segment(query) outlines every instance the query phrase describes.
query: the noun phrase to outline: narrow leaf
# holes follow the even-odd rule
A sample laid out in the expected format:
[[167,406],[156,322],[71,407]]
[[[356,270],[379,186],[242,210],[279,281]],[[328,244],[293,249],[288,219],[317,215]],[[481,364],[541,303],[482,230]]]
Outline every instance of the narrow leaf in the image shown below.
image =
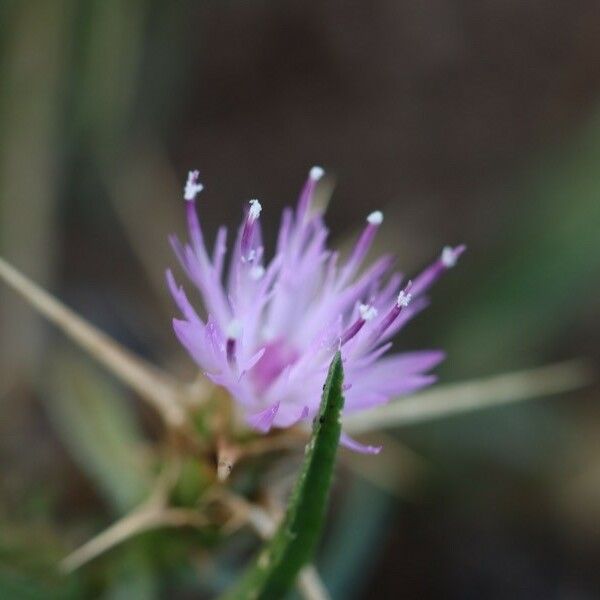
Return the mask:
[[342,393],[343,369],[339,351],[332,361],[324,388],[319,414],[315,421],[311,438],[307,446],[301,472],[291,497],[285,517],[272,539],[266,543],[251,567],[244,574],[237,585],[225,596],[226,600],[244,600],[249,598],[274,600],[283,597],[293,585],[300,570],[312,557],[322,529],[341,430],[341,412],[344,401]]

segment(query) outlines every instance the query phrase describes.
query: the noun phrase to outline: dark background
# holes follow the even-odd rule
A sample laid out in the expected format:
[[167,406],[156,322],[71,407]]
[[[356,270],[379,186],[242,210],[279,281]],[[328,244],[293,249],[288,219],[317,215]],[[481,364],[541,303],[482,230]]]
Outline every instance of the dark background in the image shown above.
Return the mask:
[[[164,268],[173,263],[165,236],[184,227],[180,193],[188,168],[199,168],[206,187],[200,210],[210,239],[219,223],[238,221],[244,201],[260,197],[267,240],[273,242],[281,208],[294,202],[309,166],[322,164],[335,188],[327,219],[336,241],[342,243],[372,209],[386,212],[379,248],[393,249],[407,273],[416,272],[447,243],[465,242],[470,248],[460,265],[433,292],[433,306],[405,332],[399,347],[445,347],[450,358],[440,372],[443,381],[461,380],[578,357],[598,361],[600,269],[600,11],[597,2],[502,1],[356,2],[100,0],[84,2],[69,0],[18,2],[0,1],[0,251],[5,258],[128,346],[188,378],[194,367],[173,340],[169,321],[173,310],[163,287]],[[394,493],[356,482],[319,565],[335,598],[596,598],[600,587],[600,456],[597,384],[574,394],[403,429],[397,434],[427,465],[418,476],[407,475]],[[112,520],[115,510],[94,484],[99,466],[87,472],[73,415],[52,408],[65,377],[55,375],[77,352],[11,292],[0,289],[0,574],[24,584],[42,577],[47,564]],[[129,567],[102,582],[103,597],[134,596],[127,584],[148,577],[140,597],[160,597],[188,587]],[[153,421],[124,390],[116,389],[152,436]],[[32,548],[43,538],[49,549],[32,566]]]

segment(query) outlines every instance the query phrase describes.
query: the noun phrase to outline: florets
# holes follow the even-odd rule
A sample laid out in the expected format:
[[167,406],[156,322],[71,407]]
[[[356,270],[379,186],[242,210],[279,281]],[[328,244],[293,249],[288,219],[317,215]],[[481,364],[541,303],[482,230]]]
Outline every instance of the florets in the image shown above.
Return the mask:
[[[285,208],[273,257],[266,260],[260,227],[261,203],[251,199],[236,237],[227,276],[223,274],[227,229],[220,228],[211,257],[207,252],[194,200],[202,188],[197,170],[190,172],[184,191],[190,239],[186,246],[173,237],[172,244],[185,272],[203,298],[206,318],[201,318],[169,271],[168,284],[184,318],[173,320],[176,335],[200,368],[214,383],[227,389],[243,411],[250,427],[265,432],[274,427],[288,427],[317,415],[323,382],[333,354],[341,348],[345,374],[345,412],[355,412],[387,402],[390,398],[413,392],[435,381],[428,372],[443,359],[443,353],[436,350],[386,355],[392,337],[427,304],[424,293],[448,269],[454,266],[465,246],[444,248],[439,258],[412,281],[403,285],[400,273],[390,273],[391,259],[384,256],[365,269],[361,269],[384,216],[379,210],[369,213],[365,226],[347,260],[338,266],[339,256],[326,246],[328,232],[321,214],[313,212],[312,201],[318,182],[324,175],[322,167],[313,167],[301,192],[296,211]],[[344,435],[341,442],[355,450],[372,453],[379,449],[358,444]]]

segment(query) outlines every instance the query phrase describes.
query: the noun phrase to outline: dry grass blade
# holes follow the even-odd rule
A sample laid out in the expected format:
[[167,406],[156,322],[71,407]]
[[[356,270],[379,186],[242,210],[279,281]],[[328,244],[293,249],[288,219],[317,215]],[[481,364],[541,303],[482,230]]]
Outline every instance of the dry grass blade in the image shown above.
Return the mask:
[[167,507],[168,496],[176,481],[181,469],[181,464],[177,455],[168,460],[158,476],[148,497],[143,503],[66,557],[61,563],[61,569],[68,574],[115,546],[134,536],[149,530],[161,527],[181,527],[186,526],[201,527],[206,525],[206,519],[195,510]]
[[115,546],[134,536],[149,530],[164,527],[201,527],[206,525],[205,519],[195,511],[190,509],[156,507],[151,505],[136,510],[115,523],[93,538],[65,558],[61,564],[61,569],[68,574]]
[[179,428],[184,422],[185,414],[180,402],[178,386],[171,378],[132,353],[82,318],[44,290],[29,280],[0,257],[0,278],[21,295],[44,316],[58,327],[93,357],[105,366],[123,382],[134,390],[158,411],[168,425]]
[[591,370],[583,361],[569,361],[563,363],[461,383],[445,385],[431,391],[417,394],[409,398],[394,401],[389,404],[356,414],[347,416],[344,420],[344,430],[349,433],[356,434],[397,427],[450,416],[470,411],[542,397],[574,390],[586,386],[592,379],[593,375]]

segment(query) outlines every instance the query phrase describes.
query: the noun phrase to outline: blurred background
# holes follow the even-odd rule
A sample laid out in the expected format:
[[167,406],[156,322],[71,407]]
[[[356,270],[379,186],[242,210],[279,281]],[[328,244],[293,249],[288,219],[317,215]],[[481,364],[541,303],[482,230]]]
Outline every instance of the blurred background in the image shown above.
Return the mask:
[[[582,357],[598,362],[600,344],[600,13],[596,2],[434,0],[429,2],[256,1],[74,0],[0,1],[0,255],[118,340],[179,376],[192,379],[195,369],[172,335],[169,321],[174,310],[165,293],[164,269],[173,263],[166,234],[183,231],[181,191],[188,169],[199,168],[206,187],[200,206],[209,240],[220,223],[238,222],[244,201],[260,197],[268,247],[272,244],[282,206],[293,203],[307,171],[314,163],[325,167],[333,193],[327,219],[336,242],[343,243],[375,208],[386,213],[379,246],[393,251],[407,274],[421,269],[446,244],[467,243],[469,250],[457,268],[433,290],[432,305],[397,341],[398,348],[444,347],[449,356],[439,375],[447,383]],[[331,522],[317,565],[334,598],[597,598],[600,587],[600,388],[595,383],[579,392],[398,429],[395,436],[415,454],[376,480],[377,458],[369,458],[362,477],[340,468]],[[0,302],[0,598],[210,598],[210,574],[182,532],[158,532],[126,543],[68,578],[57,574],[57,561],[137,502],[148,484],[143,465],[144,448],[157,436],[156,420],[135,398],[2,284]]]

